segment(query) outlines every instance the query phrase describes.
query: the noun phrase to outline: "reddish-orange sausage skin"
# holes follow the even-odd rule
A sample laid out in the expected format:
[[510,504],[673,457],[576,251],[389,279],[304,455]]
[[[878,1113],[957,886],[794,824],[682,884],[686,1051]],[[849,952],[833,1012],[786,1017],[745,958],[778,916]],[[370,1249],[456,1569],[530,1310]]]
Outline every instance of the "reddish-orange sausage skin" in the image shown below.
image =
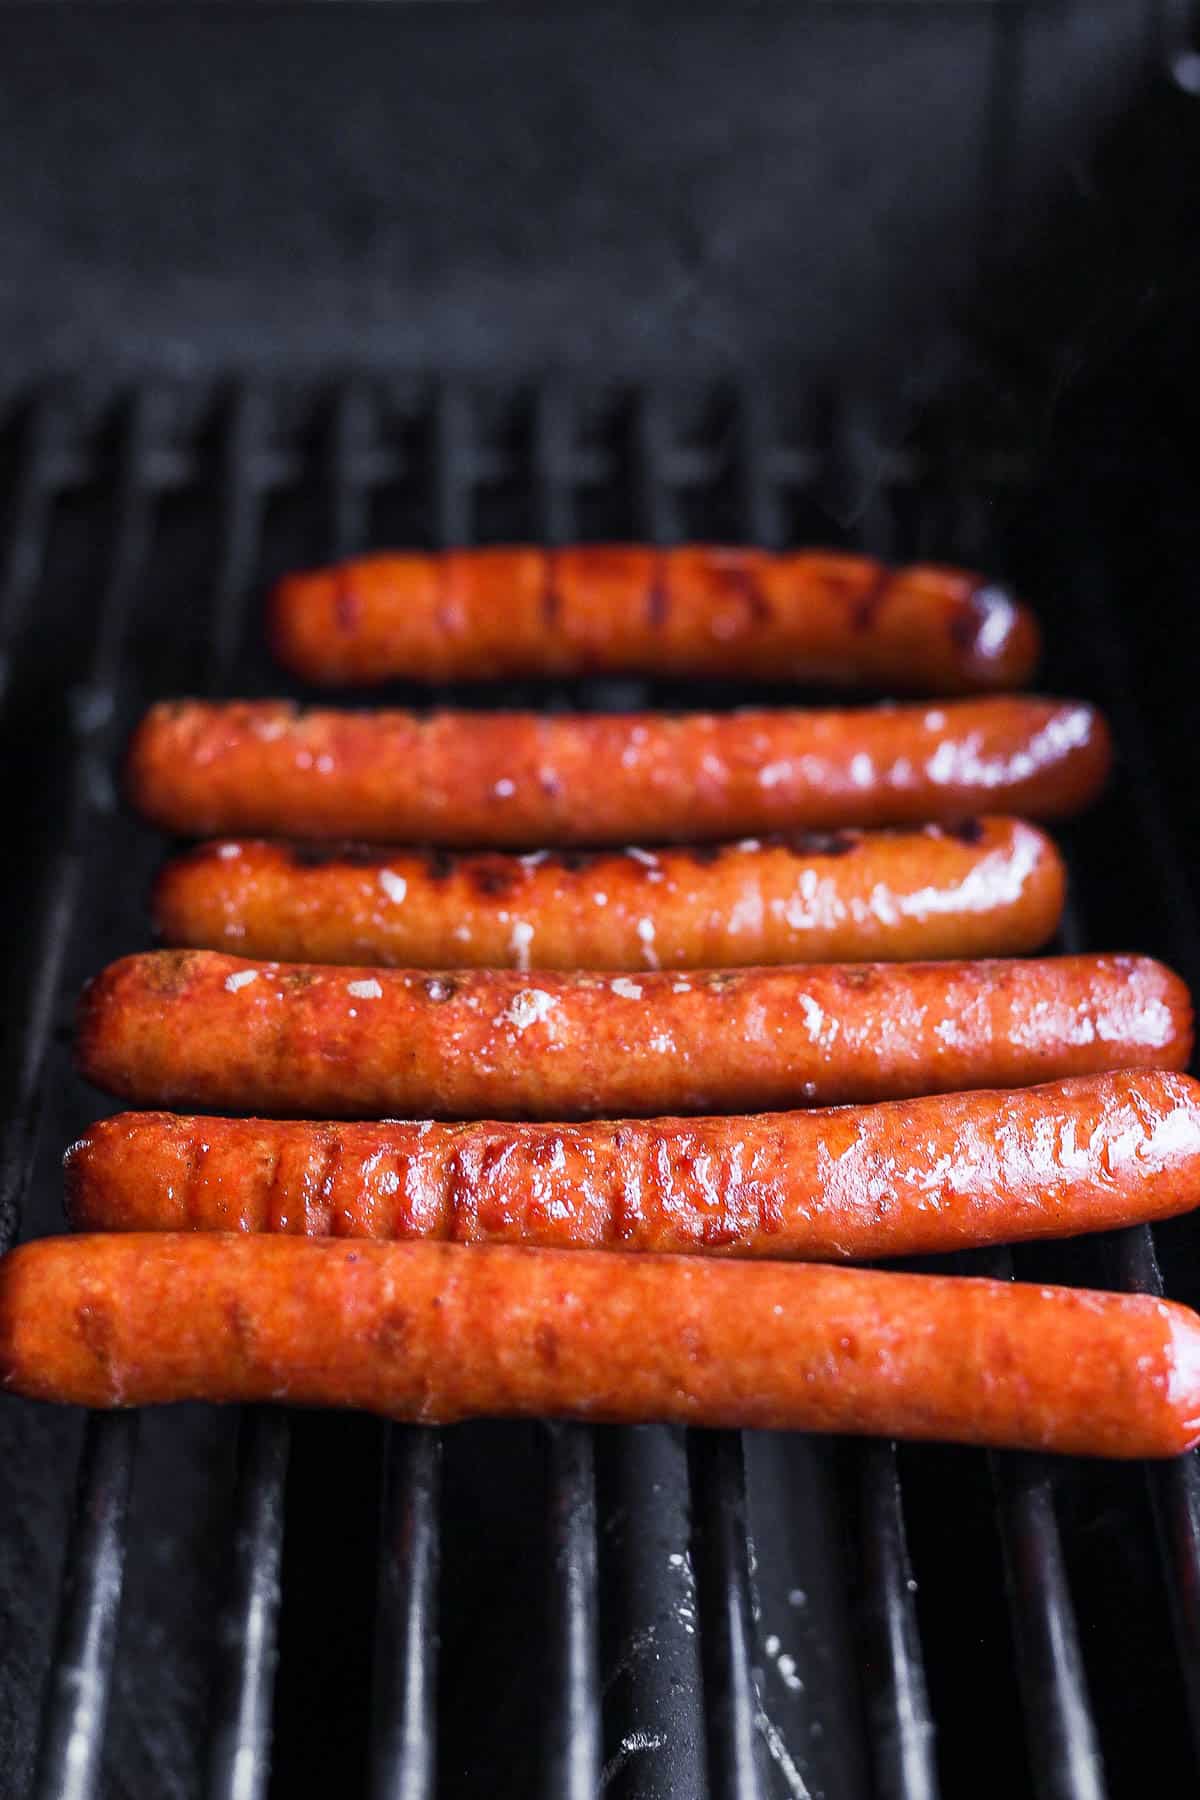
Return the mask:
[[566,1118],[755,1110],[883,1099],[979,1087],[1010,1087],[1123,1066],[1180,1067],[1191,1052],[1191,1010],[1186,986],[1161,964],[1135,956],[1090,956],[970,963],[811,965],[798,968],[625,976],[494,971],[424,973],[255,962],[203,951],[159,951],[111,963],[84,991],[76,1037],[80,1069],[95,1084],[138,1105],[318,1117]]
[[605,544],[556,550],[524,547],[372,555],[326,569],[286,576],[274,589],[268,630],[277,659],[306,682],[368,685],[399,676],[423,682],[632,671],[874,686],[941,693],[1020,687],[1034,671],[1039,647],[1037,627],[1028,608],[976,574],[930,565],[891,570],[866,557],[817,550],[776,556],[762,551],[698,545],[670,549]]
[[0,1260],[0,1384],[27,1397],[107,1408],[193,1400],[353,1407],[397,1418],[444,1422],[477,1416],[556,1417],[848,1432],[1125,1457],[1167,1456],[1189,1449],[1200,1433],[1200,1320],[1186,1308],[1146,1296],[789,1264],[654,1256],[613,1258],[582,1252],[191,1234],[112,1234],[34,1241]]
[[1200,1086],[1184,1075],[1138,1071],[1078,1079],[1011,1093],[983,1092],[835,1110],[738,1118],[606,1122],[582,1125],[280,1122],[134,1113],[98,1122],[67,1154],[68,1216],[81,1230],[204,1230],[532,1244],[547,1247],[849,1260],[951,1251],[985,1244],[1111,1228],[1180,1213],[1200,1203]]
[[165,865],[155,888],[153,917],[167,944],[223,949],[250,957],[417,968],[488,967],[613,969],[730,967],[803,961],[888,960],[1015,954],[1040,947],[1053,935],[1061,916],[1065,880],[1061,857],[1044,833],[1020,820],[987,819],[904,831],[826,833],[769,843],[751,839],[730,846],[592,853],[539,851],[530,856],[280,845],[261,840],[228,840],[202,845]]
[[131,798],[152,823],[193,835],[246,834],[477,847],[696,842],[789,830],[947,822],[992,809],[1048,818],[1070,814],[1094,798],[1111,762],[1108,729],[1093,708],[1081,703],[1014,695],[920,707],[820,711],[781,709],[712,714],[603,714],[353,712],[298,708],[290,702],[165,702],[150,709],[131,746],[128,775]]

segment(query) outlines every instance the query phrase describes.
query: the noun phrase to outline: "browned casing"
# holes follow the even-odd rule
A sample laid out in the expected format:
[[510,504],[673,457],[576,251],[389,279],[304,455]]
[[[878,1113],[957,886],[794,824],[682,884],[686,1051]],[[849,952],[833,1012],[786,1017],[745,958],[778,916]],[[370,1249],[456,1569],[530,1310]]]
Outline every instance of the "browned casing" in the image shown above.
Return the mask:
[[111,963],[84,991],[76,1041],[80,1069],[95,1084],[137,1105],[317,1117],[568,1118],[757,1110],[878,1100],[983,1087],[1011,1087],[1119,1067],[1183,1067],[1191,1050],[1191,1005],[1184,982],[1156,961],[1122,955],[911,964],[832,964],[782,968],[625,975],[500,971],[420,972],[259,962],[203,951],[158,951]]
[[1054,934],[1062,914],[1065,880],[1061,857],[1045,834],[1021,820],[990,818],[907,830],[843,831],[729,845],[594,852],[543,850],[530,855],[284,845],[258,839],[205,843],[166,864],[155,887],[155,926],[166,944],[223,949],[249,957],[416,968],[489,967],[614,970],[722,967],[818,961],[891,960],[1016,954],[1040,948]]
[[398,677],[422,682],[625,672],[869,686],[944,694],[1021,686],[1034,671],[1040,644],[1030,609],[975,573],[926,565],[891,570],[866,557],[823,550],[774,555],[758,550],[699,545],[665,549],[624,544],[564,548],[504,547],[443,552],[374,554],[321,570],[287,575],[275,588],[269,610],[269,635],[278,660],[307,682],[367,685]]
[[1110,765],[1110,740],[1103,719],[1086,703],[1007,695],[944,704],[827,711],[786,708],[718,713],[575,714],[480,712],[341,711],[299,708],[290,702],[169,702],[152,707],[134,737],[127,770],[130,795],[148,820],[189,835],[250,834],[491,848],[708,841],[785,831],[956,821],[989,810],[1049,819],[1075,812],[1097,795]]
[[1200,1320],[1186,1308],[1147,1296],[782,1263],[653,1256],[615,1258],[584,1252],[171,1233],[49,1238],[20,1247],[0,1261],[0,1385],[29,1397],[104,1408],[190,1400],[351,1407],[403,1419],[446,1422],[474,1416],[521,1416],[862,1433],[1123,1457],[1167,1456],[1187,1450],[1200,1436]]
[[1010,1092],[986,1091],[831,1110],[761,1116],[563,1124],[310,1123],[128,1113],[95,1124],[67,1154],[68,1215],[80,1230],[198,1230],[539,1245],[543,1247],[849,1260],[942,1252],[1001,1242],[1111,1228],[1176,1214],[1200,1204],[1200,1086],[1185,1075],[1140,1070],[1086,1077]]

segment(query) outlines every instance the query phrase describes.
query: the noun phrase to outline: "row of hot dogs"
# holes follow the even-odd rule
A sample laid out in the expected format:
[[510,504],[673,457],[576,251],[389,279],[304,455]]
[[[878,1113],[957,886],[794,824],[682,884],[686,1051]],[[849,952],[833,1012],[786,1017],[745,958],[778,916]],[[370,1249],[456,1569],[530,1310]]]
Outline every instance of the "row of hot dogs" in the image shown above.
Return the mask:
[[[1081,806],[1102,784],[1110,757],[1104,722],[1080,704],[999,697],[857,711],[609,715],[298,711],[284,704],[170,705],[152,710],[130,751],[130,793],[146,816],[176,832],[224,834],[167,865],[153,908],[167,948],[110,965],[84,995],[77,1052],[89,1079],[139,1108],[96,1125],[67,1155],[68,1210],[79,1235],[24,1246],[0,1263],[0,1375],[14,1392],[105,1407],[192,1398],[348,1405],[421,1420],[514,1413],[861,1431],[1128,1456],[1175,1453],[1200,1435],[1200,1318],[1148,1297],[827,1266],[1105,1228],[1182,1212],[1200,1202],[1200,1088],[1189,1079],[1191,1001],[1170,970],[1135,955],[1016,958],[1052,937],[1063,905],[1064,869],[1051,839],[1009,810],[1047,819]],[[382,559],[284,582],[273,600],[271,635],[282,660],[313,679],[461,678],[624,669],[860,682],[944,693],[1008,685],[1029,675],[1038,639],[1025,608],[975,578],[940,570],[885,571],[863,559],[693,550],[507,551]]]

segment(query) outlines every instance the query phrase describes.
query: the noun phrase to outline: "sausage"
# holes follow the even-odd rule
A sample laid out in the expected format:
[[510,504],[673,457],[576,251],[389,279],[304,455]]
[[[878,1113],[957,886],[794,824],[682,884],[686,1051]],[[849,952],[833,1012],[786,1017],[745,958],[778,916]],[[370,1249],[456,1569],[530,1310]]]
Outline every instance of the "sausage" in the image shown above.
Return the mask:
[[134,737],[129,764],[129,793],[147,818],[166,829],[192,835],[251,834],[482,847],[706,841],[787,830],[953,821],[989,809],[1051,818],[1076,811],[1099,791],[1111,761],[1107,728],[1093,708],[1081,703],[1016,696],[916,707],[823,711],[781,709],[712,714],[578,714],[305,710],[289,702],[163,702],[150,710]]
[[0,1384],[30,1398],[109,1408],[191,1400],[352,1407],[401,1419],[446,1423],[476,1416],[573,1417],[599,1421],[780,1428],[948,1440],[1126,1458],[1182,1453],[1200,1437],[1200,1319],[1187,1308],[1149,1296],[794,1264],[651,1256],[614,1259],[583,1252],[170,1233],[51,1238],[23,1245],[0,1260]]
[[1065,877],[1058,850],[1038,828],[1018,820],[986,819],[908,831],[838,832],[688,849],[473,854],[275,844],[261,840],[209,842],[166,864],[156,884],[153,906],[156,929],[167,944],[228,949],[251,957],[418,968],[495,967],[625,970],[653,967],[693,968],[859,959],[887,960],[1013,954],[1038,948],[1054,934],[1061,916]]
[[994,1243],[1111,1228],[1173,1215],[1200,1204],[1200,1085],[1183,1075],[1140,1071],[1068,1080],[1022,1091],[969,1093],[832,1110],[749,1117],[563,1124],[303,1123],[133,1113],[100,1121],[68,1151],[65,1164],[69,1218],[79,1230],[202,1230],[540,1245],[544,1247],[848,1260],[946,1252]]
[[277,659],[307,682],[367,685],[399,677],[425,682],[621,672],[703,675],[952,693],[1020,686],[1035,669],[1040,643],[1032,613],[1003,589],[976,574],[930,565],[891,570],[864,556],[819,551],[774,555],[758,550],[697,545],[664,550],[641,546],[592,545],[556,550],[532,547],[379,554],[282,579],[270,599],[268,630]]
[[818,965],[778,969],[625,976],[497,971],[425,973],[252,961],[204,951],[158,951],[113,962],[84,990],[76,1036],[79,1067],[93,1083],[137,1105],[318,1117],[568,1118],[751,1110],[884,1099],[987,1086],[1011,1087],[1123,1066],[1180,1067],[1191,1046],[1191,1007],[1185,984],[1160,964],[1137,956],[1092,956],[966,963]]

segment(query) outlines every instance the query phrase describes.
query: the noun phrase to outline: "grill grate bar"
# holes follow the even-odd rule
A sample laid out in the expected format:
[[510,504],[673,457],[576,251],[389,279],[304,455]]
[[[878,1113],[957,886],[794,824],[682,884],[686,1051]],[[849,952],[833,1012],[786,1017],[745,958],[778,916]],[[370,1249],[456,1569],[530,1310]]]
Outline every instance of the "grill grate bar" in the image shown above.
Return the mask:
[[[232,1578],[219,1629],[207,1794],[210,1800],[257,1800],[266,1790],[269,1772],[286,1478],[291,1432],[284,1414],[264,1408],[244,1412],[239,1427]],[[236,390],[225,425],[221,477],[220,551],[211,612],[211,651],[206,675],[209,691],[219,690],[234,674],[261,539],[263,495],[257,475],[268,430],[268,412],[263,396],[251,386]]]
[[[547,1440],[547,1510],[549,1567],[547,1671],[551,1698],[542,1789],[550,1800],[593,1800],[600,1780],[602,1749],[599,1656],[599,1618],[595,1433],[582,1423],[551,1425]],[[547,543],[565,543],[573,536],[575,511],[570,478],[570,417],[556,393],[546,389],[540,394],[533,420],[531,455],[538,527]]]
[[[124,1564],[126,1514],[136,1436],[136,1420],[120,1415],[89,1418],[77,1479],[76,1524],[68,1547],[55,1650],[43,1705],[34,1794],[84,1800],[95,1791],[100,1772]],[[115,749],[115,686],[133,597],[147,557],[153,529],[153,506],[144,478],[158,415],[157,399],[151,390],[137,390],[121,436],[116,506],[117,518],[110,567],[86,689],[76,708],[78,727],[69,817],[51,873],[34,1003],[28,1015],[25,1062],[32,1100],[43,1063],[81,887],[86,831],[94,811],[113,805],[108,775]],[[15,1172],[15,1198],[26,1191],[35,1127],[29,1121]]]
[[[895,1442],[856,1443],[851,1450],[856,1476],[861,1579],[859,1605],[866,1655],[864,1687],[876,1786],[883,1800],[937,1800],[936,1730],[929,1701],[905,1521],[903,1493]],[[834,397],[830,426],[831,451],[826,503],[837,517],[854,521],[856,543],[873,555],[886,559],[897,554],[896,521],[885,485],[884,435],[864,394],[847,392]]]
[[[1135,796],[1132,825],[1141,834],[1159,895],[1165,904],[1171,951],[1193,991],[1200,976],[1200,909],[1162,798],[1146,724],[1129,679],[1130,659],[1117,613],[1109,567],[1097,553],[1085,569],[1077,565],[1069,574],[1067,592],[1077,580],[1086,596],[1087,631],[1079,639],[1098,669],[1116,740],[1120,744],[1130,792]],[[1194,1452],[1166,1463],[1146,1465],[1146,1477],[1176,1640],[1193,1744],[1200,1756],[1200,1456]],[[1138,1226],[1113,1234],[1116,1280],[1134,1291],[1163,1294],[1163,1284],[1150,1226]],[[1084,938],[1074,910],[1062,935],[1066,946],[1077,948]],[[1085,532],[1079,540],[1081,546],[1092,542]]]
[[210,1729],[211,1751],[207,1790],[210,1800],[253,1800],[265,1792],[269,1771],[283,1529],[283,1509],[290,1436],[286,1415],[272,1410],[256,1409],[243,1413],[239,1431],[238,1477],[236,1489],[232,1595],[220,1634],[216,1694]]
[[914,1599],[915,1586],[908,1552],[902,1492],[894,1442],[855,1444],[860,1512],[861,1626],[864,1643],[864,1680],[876,1786],[882,1800],[937,1800],[938,1786],[934,1753],[935,1729],[930,1710]]
[[[687,1453],[692,1519],[692,1556],[696,1576],[701,1669],[705,1703],[710,1789],[721,1800],[756,1800],[764,1792],[757,1721],[761,1710],[753,1669],[754,1623],[742,1440],[740,1433],[687,1432]],[[651,394],[636,409],[633,416],[633,456],[639,514],[650,540],[660,544],[678,543],[685,535],[685,524],[673,475],[675,458],[666,411]],[[757,469],[751,462],[745,479],[752,482]]]
[[[431,1427],[387,1425],[383,1437],[383,1485],[377,1577],[369,1780],[371,1800],[432,1800],[436,1779],[438,1635],[437,1606],[440,1548],[441,1437]],[[335,491],[333,555],[349,556],[369,539],[369,497],[353,473],[376,451],[376,421],[369,394],[354,385],[340,391],[334,420],[332,470]],[[472,495],[463,473],[470,424],[464,397],[448,385],[435,397],[430,447],[431,509],[437,543],[466,541]]]
[[74,1517],[65,1552],[63,1596],[46,1698],[31,1800],[89,1800],[98,1790],[124,1571],[127,1515],[138,1423],[137,1413],[89,1414],[78,1474]]
[[7,650],[22,630],[42,572],[56,490],[55,473],[60,460],[65,423],[58,395],[46,393],[33,404],[26,421],[15,488],[5,524],[7,546],[0,582],[0,705],[4,701],[11,676],[11,660]]
[[[49,474],[59,451],[64,422],[60,410],[49,396],[36,405],[29,420],[27,454],[6,523],[8,546],[0,589],[0,705],[6,696],[12,664],[10,647],[23,624],[43,565],[52,514]],[[36,1136],[38,1079],[49,1035],[66,928],[45,907],[42,942],[34,959],[34,986],[24,1015],[26,1023],[18,1060],[15,1091],[0,1133],[0,1253],[8,1249],[16,1236]],[[65,878],[57,869],[52,871],[48,891],[61,907],[70,895],[61,896]]]
[[386,1430],[373,1680],[369,1794],[372,1800],[428,1800],[434,1791],[436,1748],[436,1695],[437,1591],[439,1560],[438,1508],[440,1485],[441,1439],[431,1428],[391,1426]]
[[691,1431],[688,1435],[688,1458],[692,1497],[692,1541],[698,1600],[709,1759],[709,1784],[714,1800],[764,1800],[765,1792],[759,1719],[762,1711],[753,1670],[755,1626],[742,1433],[735,1431]]
[[[1019,1684],[1024,1705],[1034,1785],[1041,1800],[1102,1800],[1106,1790],[1101,1753],[1087,1687],[1075,1614],[1067,1580],[1061,1539],[1054,1504],[1053,1474],[1047,1459],[1038,1456],[992,1453],[989,1460],[1002,1545]],[[972,1259],[972,1271],[1001,1281],[1014,1278],[1011,1252],[999,1248]]]

